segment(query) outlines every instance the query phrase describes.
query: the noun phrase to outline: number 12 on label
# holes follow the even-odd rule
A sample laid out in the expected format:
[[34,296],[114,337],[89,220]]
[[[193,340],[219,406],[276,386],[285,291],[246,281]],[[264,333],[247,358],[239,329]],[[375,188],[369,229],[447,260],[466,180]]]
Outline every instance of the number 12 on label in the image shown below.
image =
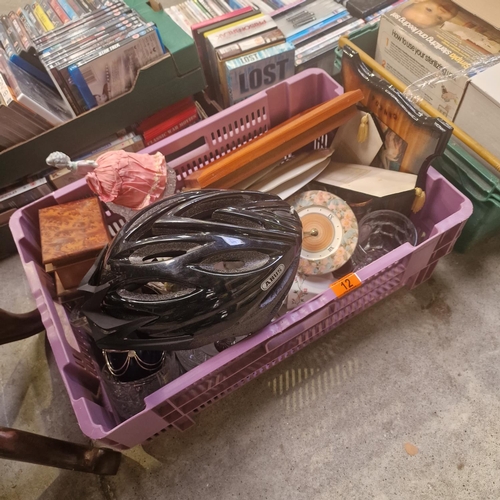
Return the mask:
[[361,281],[355,273],[352,273],[347,275],[341,279],[331,284],[330,287],[335,294],[339,298],[348,293],[352,291],[362,285]]

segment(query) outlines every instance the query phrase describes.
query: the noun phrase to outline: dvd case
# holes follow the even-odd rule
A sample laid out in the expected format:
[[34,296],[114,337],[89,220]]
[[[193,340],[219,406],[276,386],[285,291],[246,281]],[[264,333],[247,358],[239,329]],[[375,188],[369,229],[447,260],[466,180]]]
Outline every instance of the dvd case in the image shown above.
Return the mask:
[[48,2],[50,6],[58,17],[63,25],[67,23],[71,20],[57,0],[48,0]]
[[17,35],[17,36],[21,43],[23,50],[28,51],[32,45],[32,41],[18,17],[15,12],[11,11],[8,15],[8,17],[13,28]]
[[52,125],[57,125],[65,122],[73,117],[65,105],[61,97],[36,79],[13,64],[8,61],[4,55],[0,53],[0,65],[7,75],[11,87],[17,101],[46,120]]
[[32,24],[32,25],[36,27],[37,31],[42,34],[47,32],[48,31],[42,24],[35,15],[34,16],[33,10],[30,4],[27,4],[23,9],[28,19]]
[[163,47],[156,26],[147,26],[140,31],[84,60],[67,68],[73,82],[90,108],[104,104],[110,100],[123,94],[131,89],[140,68],[154,61],[163,56]]
[[294,53],[295,49],[292,43],[287,42],[264,49],[263,50],[230,60],[225,63],[228,92],[228,103],[232,105],[265,89],[266,88],[292,76],[295,70],[294,59]]
[[43,9],[45,13],[50,20],[54,26],[54,30],[55,29],[63,25],[63,23],[56,13],[47,0],[39,0],[39,4]]
[[50,19],[41,6],[38,2],[34,2],[32,6],[33,8],[33,13],[38,20],[42,25],[46,31],[50,31],[54,29],[55,27],[51,20]]
[[33,40],[38,37],[40,33],[38,32],[36,28],[30,21],[23,10],[23,9],[19,8],[16,12],[18,16],[18,17],[24,26],[31,39],[32,40]]

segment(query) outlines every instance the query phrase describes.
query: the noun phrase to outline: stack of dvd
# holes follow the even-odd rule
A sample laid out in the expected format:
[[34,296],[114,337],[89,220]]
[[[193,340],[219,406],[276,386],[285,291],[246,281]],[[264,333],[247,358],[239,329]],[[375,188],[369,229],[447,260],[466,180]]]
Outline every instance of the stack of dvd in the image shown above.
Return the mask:
[[229,4],[235,9],[243,8],[249,6],[256,9],[260,10],[263,14],[272,14],[277,11],[282,10],[286,10],[291,7],[300,4],[306,3],[310,3],[310,0],[229,0]]
[[68,120],[72,117],[60,96],[31,75],[27,73],[11,62],[4,51],[0,48],[0,150],[9,148],[27,140],[51,128]]
[[37,38],[80,17],[84,16],[100,8],[106,0],[38,0],[0,17],[0,42],[10,60],[48,85],[52,85],[51,81],[36,56],[36,51],[33,41]]
[[246,7],[192,26],[193,37],[198,50],[206,78],[209,84],[209,96],[224,107],[234,104],[294,74],[294,45],[285,41],[285,35],[272,18],[250,7]]
[[131,89],[140,68],[162,57],[165,51],[157,29],[154,23],[147,23],[135,12],[120,0],[108,0],[105,6],[68,23],[34,40],[38,55],[53,83],[60,93],[74,117],[125,93]]
[[192,36],[191,27],[197,24],[226,14],[234,10],[223,0],[187,0],[173,6],[163,9],[188,35]]
[[[321,67],[330,73],[333,69],[334,58],[332,51],[336,49],[340,38],[365,25],[378,22],[384,12],[393,8],[393,6],[386,7],[363,18],[356,17],[358,11],[352,7],[353,1],[339,0],[343,4],[347,4],[347,9],[339,4],[329,17],[317,22],[319,16],[308,26],[302,26],[300,30],[288,31],[287,40],[292,40],[296,47],[295,62],[298,71],[311,67]],[[280,24],[279,19],[288,19],[300,15],[300,11],[312,12],[311,4],[301,4],[292,10],[272,16]],[[372,4],[400,3],[407,0],[373,0]],[[328,58],[330,64],[324,65],[321,59],[323,55]],[[320,1],[325,9],[325,0]]]

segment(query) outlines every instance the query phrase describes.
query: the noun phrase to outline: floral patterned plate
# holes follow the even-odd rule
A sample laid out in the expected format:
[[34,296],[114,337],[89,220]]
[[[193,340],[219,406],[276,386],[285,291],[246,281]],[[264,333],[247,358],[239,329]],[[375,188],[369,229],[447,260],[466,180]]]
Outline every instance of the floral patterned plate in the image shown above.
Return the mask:
[[321,275],[329,273],[343,266],[351,257],[356,247],[358,240],[358,226],[356,218],[352,210],[344,200],[326,191],[315,190],[298,193],[287,201],[295,208],[302,222],[303,228],[303,238],[299,273],[306,275]]

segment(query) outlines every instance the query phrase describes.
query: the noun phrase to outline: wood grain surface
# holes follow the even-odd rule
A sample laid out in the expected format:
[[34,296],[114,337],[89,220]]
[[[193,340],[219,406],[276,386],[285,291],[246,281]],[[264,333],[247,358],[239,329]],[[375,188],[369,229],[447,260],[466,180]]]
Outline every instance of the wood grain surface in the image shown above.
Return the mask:
[[270,165],[275,162],[312,142],[317,138],[334,130],[353,117],[356,111],[356,105],[363,97],[362,91],[356,90],[330,100],[293,117],[243,146],[218,159],[208,166],[193,173],[186,178],[186,185],[188,189],[197,189],[209,187],[216,188],[229,188]]
[[96,197],[92,197],[64,204],[44,208],[39,211],[41,246],[43,263],[58,266],[87,259],[97,255],[108,242],[109,238],[103,219],[99,201]]

